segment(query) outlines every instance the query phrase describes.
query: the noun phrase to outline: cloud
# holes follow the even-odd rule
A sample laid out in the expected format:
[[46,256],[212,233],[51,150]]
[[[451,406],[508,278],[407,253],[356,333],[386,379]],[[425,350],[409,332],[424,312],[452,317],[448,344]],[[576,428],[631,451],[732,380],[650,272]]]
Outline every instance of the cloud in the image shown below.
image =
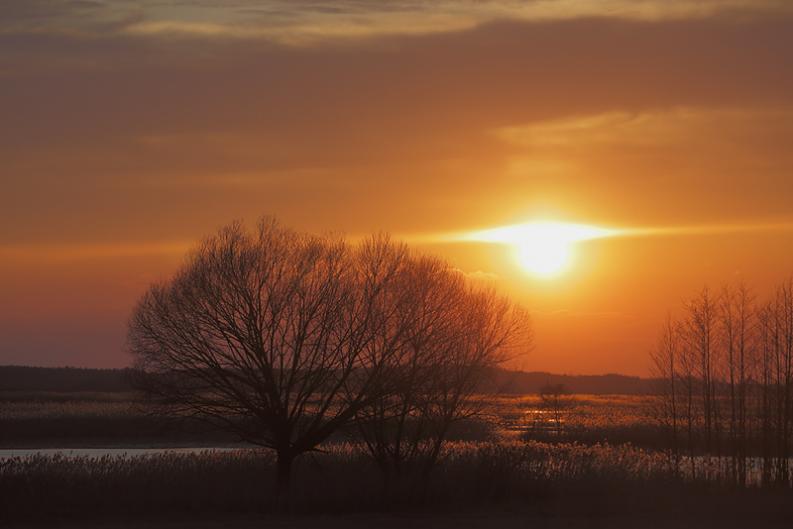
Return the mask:
[[182,241],[175,242],[114,243],[98,244],[28,244],[6,245],[0,246],[0,256],[7,264],[12,261],[21,262],[30,261],[38,263],[43,261],[48,262],[77,261],[103,259],[115,259],[133,257],[148,257],[160,255],[182,255],[192,247],[193,243]]
[[461,274],[467,278],[472,280],[476,282],[493,282],[499,280],[499,275],[495,273],[478,270],[472,272],[468,272],[461,269],[455,269],[455,271]]
[[262,39],[289,45],[312,45],[336,39],[354,39],[395,35],[431,34],[469,29],[500,20],[537,21],[555,21],[591,17],[604,17],[650,21],[689,19],[744,12],[779,13],[790,12],[791,6],[782,0],[537,0],[528,1],[506,0],[488,2],[443,0],[429,3],[416,0],[401,0],[394,2],[340,0],[320,2],[285,0],[239,0],[224,2],[143,0],[135,3],[74,0],[6,0],[0,12],[0,32],[35,32],[77,34],[94,36],[120,33],[144,37],[157,36],[188,36],[198,38]]
[[[7,184],[0,199],[0,222],[16,229],[0,234],[0,242],[131,239],[159,236],[177,240],[196,236],[232,218],[274,212],[305,229],[320,230],[329,224],[346,232],[391,231],[413,233],[515,221],[536,197],[581,208],[578,215],[633,217],[652,223],[665,215],[663,199],[685,182],[689,189],[679,214],[715,217],[715,210],[735,205],[738,215],[781,212],[789,189],[789,108],[793,107],[793,74],[788,66],[793,17],[760,12],[741,18],[722,16],[652,20],[611,18],[497,22],[440,34],[372,38],[342,46],[292,47],[261,40],[139,38],[117,32],[94,36],[18,34],[0,36],[1,177]],[[720,178],[735,184],[740,194],[716,182]],[[691,142],[674,142],[678,130]],[[725,162],[724,149],[731,149],[732,163]],[[200,15],[187,22],[204,23]]]
[[514,145],[539,149],[570,148],[587,148],[595,146],[617,146],[621,148],[654,147],[696,143],[703,148],[727,136],[732,140],[743,140],[748,132],[775,124],[778,132],[793,133],[793,108],[696,108],[674,107],[661,110],[656,109],[634,112],[616,111],[599,114],[569,117],[500,128],[493,131],[496,137]]

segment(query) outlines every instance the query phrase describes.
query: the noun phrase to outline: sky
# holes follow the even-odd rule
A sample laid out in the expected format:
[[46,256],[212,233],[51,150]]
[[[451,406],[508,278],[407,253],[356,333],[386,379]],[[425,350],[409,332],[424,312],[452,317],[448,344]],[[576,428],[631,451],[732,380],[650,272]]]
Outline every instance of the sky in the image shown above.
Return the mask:
[[[793,2],[757,0],[561,0],[457,2],[369,1],[4,0],[0,5],[0,364],[120,367],[131,362],[124,349],[126,323],[134,302],[151,283],[171,276],[197,240],[233,220],[273,215],[296,229],[358,236],[385,230],[422,251],[440,255],[477,280],[490,282],[532,311],[536,344],[514,367],[555,372],[648,374],[648,355],[664,317],[701,288],[745,279],[761,297],[793,271]],[[576,241],[569,268],[552,277],[538,277],[522,267],[513,246],[454,235],[534,221],[568,222],[607,228],[624,235]]]

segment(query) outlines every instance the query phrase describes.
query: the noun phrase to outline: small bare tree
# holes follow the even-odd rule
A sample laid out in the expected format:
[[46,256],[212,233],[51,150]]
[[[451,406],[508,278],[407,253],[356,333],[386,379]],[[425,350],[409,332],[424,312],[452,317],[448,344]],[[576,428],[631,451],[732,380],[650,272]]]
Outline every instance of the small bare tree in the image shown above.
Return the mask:
[[284,228],[272,220],[263,220],[252,233],[235,223],[202,242],[172,280],[151,287],[135,308],[129,327],[129,345],[142,386],[155,401],[169,405],[169,410],[207,420],[238,435],[242,440],[275,450],[277,457],[277,488],[283,498],[289,485],[293,460],[299,455],[312,450],[388,390],[397,353],[401,350],[405,324],[395,317],[404,300],[391,285],[396,280],[406,255],[405,248],[377,237],[354,249],[336,238],[303,235]]
[[573,399],[571,393],[564,384],[547,384],[541,388],[539,393],[541,405],[545,412],[551,414],[551,419],[555,427],[557,436],[561,436],[563,431],[564,423],[564,415],[568,409],[573,405]]

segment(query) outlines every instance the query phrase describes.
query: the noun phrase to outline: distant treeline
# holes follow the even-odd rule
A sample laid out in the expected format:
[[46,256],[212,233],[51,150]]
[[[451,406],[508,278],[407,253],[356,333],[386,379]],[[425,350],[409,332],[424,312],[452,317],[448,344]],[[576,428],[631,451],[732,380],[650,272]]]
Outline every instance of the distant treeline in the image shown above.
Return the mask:
[[106,369],[61,367],[53,368],[22,366],[0,366],[0,391],[40,391],[63,392],[124,392],[133,390],[130,380],[132,369]]
[[[125,392],[134,390],[131,381],[132,369],[103,369],[66,367],[52,368],[21,366],[0,366],[0,391],[105,392]],[[487,383],[487,390],[505,394],[538,393],[544,386],[563,385],[570,393],[605,394],[649,394],[657,385],[650,379],[615,374],[597,375],[563,375],[540,372],[497,370],[492,375]]]
[[650,379],[616,374],[594,375],[567,375],[542,372],[533,372],[498,370],[492,378],[495,392],[505,394],[539,393],[544,387],[553,386],[563,386],[569,393],[588,394],[618,394],[637,395],[654,393],[658,385],[654,379]]

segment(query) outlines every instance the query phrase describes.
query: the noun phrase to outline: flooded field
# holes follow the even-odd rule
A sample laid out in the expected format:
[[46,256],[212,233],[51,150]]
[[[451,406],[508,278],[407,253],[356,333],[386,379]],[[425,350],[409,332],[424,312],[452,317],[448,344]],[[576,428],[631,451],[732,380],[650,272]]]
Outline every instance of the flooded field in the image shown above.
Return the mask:
[[0,449],[0,460],[15,458],[27,458],[37,456],[50,457],[55,456],[80,459],[91,458],[122,458],[177,454],[195,454],[234,451],[240,448],[222,447],[209,447],[153,448],[144,448],[125,447],[121,448],[30,448]]
[[[91,454],[144,453],[169,449],[191,450],[215,447],[225,449],[241,446],[236,438],[225,433],[209,430],[203,423],[176,417],[165,419],[151,416],[144,404],[127,393],[21,393],[0,393],[0,455],[19,454],[21,450],[56,450],[67,451],[92,450]],[[619,395],[567,395],[551,405],[536,394],[526,395],[510,395],[482,398],[477,416],[457,424],[451,437],[459,441],[514,440],[532,440],[594,443],[599,442],[629,442],[641,446],[652,447],[658,426],[653,414],[654,398],[649,396]],[[336,443],[348,440],[343,432],[331,440]]]
[[[613,425],[628,425],[652,420],[651,413],[655,400],[654,396],[620,395],[597,395],[577,394],[565,396],[560,408],[555,409],[544,403],[538,394],[512,395],[482,398],[481,416],[509,430],[538,427],[543,422],[555,422],[554,413],[561,413],[564,423],[581,427],[597,427],[607,423]],[[32,419],[104,417],[133,417],[147,414],[145,406],[130,394],[106,393],[75,394],[61,393],[8,393],[0,395],[0,421],[14,419]]]
[[505,431],[510,432],[589,430],[657,424],[653,411],[657,399],[653,396],[619,395],[595,395],[581,394],[565,396],[556,406],[545,402],[538,394],[483,398],[483,416]]
[[[239,444],[235,439],[183,420],[156,420],[130,395],[76,394],[66,395],[22,394],[0,401],[0,507],[21,517],[36,507],[37,497],[57,498],[47,508],[52,515],[78,517],[89,508],[100,514],[148,512],[167,513],[200,507],[203,512],[266,512],[273,493],[271,479],[275,463],[273,452]],[[529,507],[541,498],[553,507],[563,498],[575,497],[580,512],[623,512],[629,507],[639,512],[670,512],[691,496],[688,491],[701,491],[713,486],[730,487],[730,458],[700,455],[674,458],[666,448],[663,432],[654,418],[655,399],[648,396],[612,395],[567,395],[551,402],[536,395],[507,395],[480,399],[479,417],[457,425],[425,493],[440,505],[460,506],[475,502],[508,500]],[[297,466],[295,480],[300,484],[299,507],[308,513],[325,509],[378,509],[382,504],[382,480],[365,449],[342,433],[316,453],[306,454]],[[760,490],[763,461],[756,457],[747,459],[747,487]],[[770,509],[779,510],[778,497],[769,495]],[[614,498],[631,498],[615,507]]]

